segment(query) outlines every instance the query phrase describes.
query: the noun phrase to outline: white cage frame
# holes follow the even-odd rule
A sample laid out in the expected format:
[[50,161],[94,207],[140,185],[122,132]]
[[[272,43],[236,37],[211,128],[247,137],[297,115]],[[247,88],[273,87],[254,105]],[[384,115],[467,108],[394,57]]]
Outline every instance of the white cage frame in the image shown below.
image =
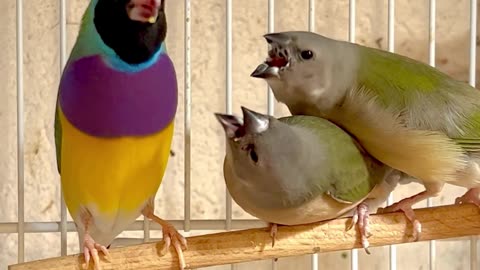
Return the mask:
[[[17,172],[18,194],[18,222],[0,223],[0,233],[18,233],[18,264],[25,261],[25,233],[37,233],[60,232],[61,236],[61,255],[67,255],[67,232],[77,232],[73,222],[67,222],[67,211],[62,195],[61,200],[61,220],[57,222],[25,222],[24,188],[24,115],[23,56],[23,0],[16,0],[16,58],[17,68],[16,72],[17,82]],[[184,220],[169,220],[178,229],[187,232],[194,230],[233,230],[265,226],[264,222],[255,219],[243,220],[232,220],[232,199],[226,191],[226,216],[224,220],[192,220],[190,215],[191,183],[190,167],[191,163],[191,133],[190,129],[191,115],[191,59],[190,55],[191,43],[191,0],[184,0],[184,57],[184,83],[185,87],[184,106],[184,139],[185,151],[184,174],[185,180],[184,205]],[[226,113],[232,113],[232,0],[226,0],[226,98],[225,103]],[[477,0],[470,0],[470,13],[469,84],[475,87],[477,16]],[[115,241],[123,244],[130,244],[155,240],[150,238],[150,230],[162,230],[158,224],[145,221],[136,221],[127,231],[144,231],[144,239],[130,238],[121,238]],[[60,68],[62,71],[67,58],[66,49],[66,0],[59,0],[60,12]],[[436,0],[429,0],[429,64],[435,67],[435,26]],[[395,0],[388,0],[388,51],[394,52],[394,22]],[[348,38],[349,42],[355,42],[355,28],[356,0],[349,0],[349,29]],[[470,237],[470,270],[477,270],[478,266],[477,249],[477,237]],[[315,0],[309,0],[308,11],[308,31],[315,31]],[[268,0],[268,32],[274,32],[274,0]],[[435,241],[430,241],[429,250],[429,269],[434,270],[436,266],[436,254]],[[390,270],[397,270],[397,262],[396,245],[389,246]],[[269,88],[267,103],[268,114],[274,114],[274,96]],[[358,270],[358,250],[351,250],[351,270]],[[311,257],[312,263],[311,270],[320,269],[318,255],[314,253]],[[390,204],[394,201],[391,194],[386,204]],[[276,269],[276,263],[272,260],[272,269]],[[429,198],[427,205],[432,207],[432,202]],[[231,269],[236,267],[232,264]]]

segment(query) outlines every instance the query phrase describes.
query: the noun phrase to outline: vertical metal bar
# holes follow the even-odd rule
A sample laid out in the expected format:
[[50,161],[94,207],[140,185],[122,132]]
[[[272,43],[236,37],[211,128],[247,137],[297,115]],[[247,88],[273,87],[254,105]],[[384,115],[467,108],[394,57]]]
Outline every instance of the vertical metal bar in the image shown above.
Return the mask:
[[[228,114],[232,113],[232,0],[227,0],[226,9],[226,101],[226,110]],[[227,189],[226,194],[227,198],[226,203],[226,229],[230,230],[231,226],[232,214],[232,199]]]
[[351,252],[351,269],[353,270],[357,270],[359,269],[358,256],[358,249],[353,249]]
[[308,29],[309,31],[314,32],[315,30],[315,0],[309,0],[308,20]]
[[[394,8],[395,4],[395,0],[389,0],[388,3],[388,51],[390,52],[394,52],[394,14],[395,10]],[[389,248],[390,266],[390,270],[396,270],[397,253],[396,246],[394,245],[390,245]],[[387,200],[387,205],[391,205],[393,202],[393,194],[390,194]]]
[[149,219],[144,217],[143,224],[143,231],[144,233],[143,242],[147,243],[150,239],[150,224]]
[[[274,0],[268,0],[267,17],[267,32],[271,34],[274,30],[275,18],[275,9]],[[267,84],[267,113],[270,115],[274,115],[274,97],[272,89]],[[274,259],[272,259],[271,269],[276,270],[277,268],[277,261]]]
[[[475,75],[476,67],[476,39],[477,31],[476,27],[477,19],[477,0],[471,0],[470,3],[470,55],[469,78],[469,84],[475,87],[476,79]],[[477,256],[478,252],[477,247],[478,238],[472,235],[470,243],[470,270],[478,270],[478,261]]]
[[25,209],[24,200],[24,109],[23,60],[23,0],[16,0],[16,42],[17,82],[17,170],[18,204],[18,263],[24,262],[25,241],[24,220]]
[[[59,3],[60,20],[59,24],[60,28],[59,27],[60,41],[60,75],[62,74],[66,61],[66,40],[67,36],[66,29],[66,0],[60,0]],[[61,213],[60,230],[61,252],[61,256],[67,255],[67,211],[66,206],[64,201],[63,192],[61,188],[60,192],[61,198],[60,197],[61,209],[60,207]]]
[[[430,0],[429,3],[429,64],[433,67],[435,67],[435,40],[436,24],[435,20],[436,6],[436,0]],[[429,241],[429,269],[432,270],[436,269],[436,241],[432,240],[433,241]],[[427,198],[427,207],[434,206],[432,198]]]
[[348,35],[349,42],[355,42],[355,27],[356,17],[355,19],[356,11],[356,0],[350,0],[349,3],[349,37]]
[[435,16],[436,10],[436,0],[430,0],[429,11],[429,64],[433,67],[435,67],[435,59],[436,39],[435,35],[436,29],[436,20]]
[[[349,3],[349,24],[348,41],[354,43],[355,41],[355,32],[356,28],[355,24],[356,20],[356,1],[354,0],[350,0]],[[351,252],[351,269],[354,270],[358,270],[358,250],[354,248]]]
[[232,22],[233,18],[232,11],[232,0],[227,0],[226,9],[226,97],[225,102],[226,110],[227,114],[231,114],[233,110],[232,107],[232,98],[233,100],[232,93],[232,37],[233,29]]
[[[232,13],[233,5],[232,0],[226,0],[226,75],[226,98],[225,102],[227,114],[232,113],[232,34],[233,30],[232,23],[233,17]],[[225,226],[227,231],[231,229],[232,213],[232,198],[227,188],[226,193],[226,215]],[[235,269],[235,265],[231,263],[231,269]]]
[[190,221],[191,223],[191,0],[185,0],[184,3],[184,73],[184,145],[184,217],[184,231],[189,231],[191,226]]
[[477,28],[476,30],[477,14],[477,0],[471,0],[470,3],[470,58],[469,79],[469,84],[473,86],[475,86],[475,82],[476,78],[475,79],[476,59],[476,36]]
[[148,242],[150,239],[150,223],[148,218],[144,217],[143,224],[143,234],[144,232],[143,242]]
[[[270,33],[274,31],[274,23],[275,17],[274,15],[275,11],[274,0],[268,0],[268,33]],[[267,103],[267,110],[269,115],[273,115],[274,113],[274,96],[271,88],[269,87],[268,86]]]
[[[315,31],[315,0],[309,0],[308,15],[308,31],[313,32]],[[318,253],[314,253],[316,254],[312,254],[311,259],[311,265],[312,263],[311,269],[314,270],[318,270],[319,268],[319,257]]]

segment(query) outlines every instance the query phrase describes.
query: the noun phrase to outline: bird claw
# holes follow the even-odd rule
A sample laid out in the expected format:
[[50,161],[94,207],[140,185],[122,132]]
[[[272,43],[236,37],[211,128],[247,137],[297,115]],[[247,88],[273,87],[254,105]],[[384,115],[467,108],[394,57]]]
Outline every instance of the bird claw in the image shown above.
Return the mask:
[[465,194],[460,197],[456,198],[455,203],[456,204],[461,204],[470,203],[474,204],[479,207],[480,207],[480,200],[479,196],[480,192],[480,188],[470,188]]
[[369,219],[368,205],[365,203],[361,203],[355,208],[350,225],[347,227],[347,231],[351,229],[356,225],[357,225],[359,231],[361,236],[361,242],[362,246],[367,254],[371,254],[368,248],[369,247],[369,243],[368,238],[372,235],[369,230],[369,223],[368,219]]
[[181,270],[185,269],[186,266],[185,259],[182,251],[187,249],[187,241],[174,227],[169,224],[163,225],[162,223],[163,240],[164,238],[165,244],[163,248],[160,252],[162,256],[166,254],[170,247],[172,243],[178,255],[178,256],[180,267]]
[[180,268],[181,270],[185,269],[186,265],[185,259],[183,254],[183,250],[187,249],[187,241],[171,224],[155,215],[153,211],[154,211],[152,202],[143,209],[142,214],[146,217],[151,219],[162,227],[162,231],[163,237],[165,244],[162,250],[159,252],[161,256],[165,255],[169,249],[172,243],[176,251],[178,257]]
[[273,223],[270,223],[269,228],[270,231],[270,235],[272,239],[272,248],[273,248],[275,244],[276,236],[278,228],[277,224]]
[[416,217],[414,211],[411,206],[413,206],[412,205],[411,201],[407,198],[391,205],[385,208],[379,208],[377,212],[378,213],[389,213],[393,212],[402,211],[407,219],[412,223],[413,229],[412,235],[413,241],[417,241],[419,240],[422,228],[421,224],[419,221]]
[[85,262],[82,267],[84,269],[88,269],[89,263],[91,258],[93,260],[94,268],[96,270],[101,270],[99,255],[98,256],[99,251],[103,253],[104,254],[104,258],[109,262],[112,260],[110,255],[106,247],[95,242],[92,237],[88,234],[85,234],[84,239],[84,254]]

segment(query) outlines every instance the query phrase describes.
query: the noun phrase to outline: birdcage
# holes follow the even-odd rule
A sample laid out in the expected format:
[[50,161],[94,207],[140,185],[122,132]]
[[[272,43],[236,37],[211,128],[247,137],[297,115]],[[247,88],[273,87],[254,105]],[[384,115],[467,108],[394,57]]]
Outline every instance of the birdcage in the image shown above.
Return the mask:
[[[262,35],[268,32],[291,30],[310,30],[334,38],[394,52],[428,63],[457,79],[466,81],[472,85],[476,84],[477,0],[426,0],[420,1],[368,0],[364,1],[346,0],[333,1],[321,0],[190,0],[180,1],[169,0],[167,4],[167,48],[176,68],[179,85],[179,100],[172,151],[166,175],[156,198],[157,215],[169,220],[186,236],[265,226],[262,222],[244,212],[229,196],[223,180],[224,137],[212,112],[239,113],[241,105],[277,116],[288,115],[286,108],[276,101],[264,81],[253,79],[248,76],[265,57],[267,48]],[[9,264],[78,253],[78,240],[74,224],[62,202],[59,178],[56,168],[53,134],[53,119],[59,78],[78,31],[81,18],[89,0],[30,1],[1,1],[0,5],[2,82],[0,118],[2,136],[0,196],[0,268],[5,269]],[[371,248],[371,256],[359,249],[219,266],[210,269],[470,269],[478,269],[478,246],[476,238],[462,238],[412,243]],[[141,218],[118,237],[112,246],[122,246],[156,240],[161,237],[160,227]],[[427,201],[429,206],[451,204],[465,189],[448,186],[439,197]],[[416,183],[398,187],[389,199],[388,204],[422,189]],[[428,206],[420,203],[416,207]]]

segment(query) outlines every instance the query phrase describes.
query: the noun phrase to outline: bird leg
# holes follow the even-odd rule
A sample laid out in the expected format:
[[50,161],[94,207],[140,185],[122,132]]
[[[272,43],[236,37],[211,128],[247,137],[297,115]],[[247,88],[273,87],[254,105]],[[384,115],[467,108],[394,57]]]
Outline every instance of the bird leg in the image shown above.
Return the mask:
[[410,197],[401,200],[385,208],[379,208],[377,213],[382,213],[395,212],[400,210],[403,211],[407,219],[412,223],[413,227],[413,237],[414,241],[418,241],[421,233],[421,223],[417,220],[414,212],[411,206],[423,200],[433,197],[438,196],[442,189],[443,189],[444,183],[434,182],[435,183],[430,182],[424,183],[425,191],[419,193]]
[[164,238],[165,243],[164,247],[161,252],[161,256],[162,255],[166,254],[172,243],[178,255],[180,269],[182,270],[186,267],[185,258],[184,260],[183,250],[187,248],[187,241],[171,224],[155,215],[154,213],[153,202],[146,205],[142,213],[145,217],[150,219],[162,226],[163,240]]
[[413,237],[414,241],[418,241],[421,230],[421,223],[417,220],[414,212],[412,208],[412,205],[433,196],[431,194],[428,190],[424,191],[419,193],[415,195],[401,200],[385,208],[379,208],[377,213],[384,213],[395,212],[400,210],[403,211],[407,219],[412,223],[413,227]]
[[455,203],[456,204],[472,203],[480,207],[480,188],[470,188],[463,196],[456,198]]
[[368,203],[364,201],[357,206],[354,211],[353,214],[351,223],[347,229],[347,231],[354,227],[353,226],[357,225],[359,231],[361,236],[361,242],[362,246],[367,254],[371,254],[368,248],[369,246],[368,237],[372,236],[369,230],[369,220],[368,222],[369,214],[369,208]]
[[[276,236],[278,228],[278,225],[275,223],[269,223],[270,237],[271,235],[272,241],[272,248],[274,247],[275,243]],[[278,260],[278,258],[274,258],[274,261],[277,262]]]
[[83,246],[85,262],[83,266],[84,269],[88,269],[89,263],[91,258],[93,260],[94,268],[95,270],[99,270],[101,269],[100,265],[100,261],[98,251],[101,251],[104,255],[105,259],[110,262],[111,260],[110,255],[106,247],[95,242],[93,238],[89,235],[88,229],[92,219],[91,215],[88,211],[81,215],[82,221],[85,230],[83,238]]
[[360,234],[361,242],[362,246],[367,254],[370,254],[369,248],[369,243],[368,239],[371,235],[369,228],[369,216],[371,210],[376,210],[380,204],[387,200],[388,195],[391,193],[398,184],[401,179],[402,173],[396,170],[392,170],[385,175],[385,179],[373,189],[369,195],[369,197],[356,206],[353,213],[351,222],[347,229],[347,231],[351,229],[356,225]]
[[270,237],[271,235],[272,241],[272,248],[274,247],[275,243],[276,236],[278,227],[276,223],[269,223]]

